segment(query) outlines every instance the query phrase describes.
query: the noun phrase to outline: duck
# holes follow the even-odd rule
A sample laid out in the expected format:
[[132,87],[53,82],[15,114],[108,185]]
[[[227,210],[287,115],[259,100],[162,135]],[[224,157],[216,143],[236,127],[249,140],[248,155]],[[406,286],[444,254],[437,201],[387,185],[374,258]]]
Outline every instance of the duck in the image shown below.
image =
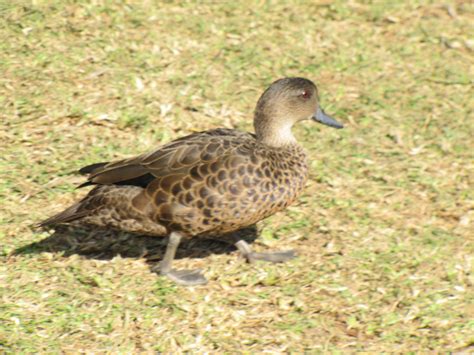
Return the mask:
[[[288,77],[274,81],[258,99],[254,113],[254,134],[224,127],[193,133],[165,144],[150,152],[123,160],[97,163],[82,168],[78,172],[87,175],[87,180],[78,187],[93,186],[92,190],[82,199],[63,211],[39,223],[41,228],[50,228],[60,224],[78,223],[154,236],[169,237],[163,259],[152,270],[180,285],[191,286],[206,284],[207,280],[201,270],[176,269],[171,266],[182,238],[208,238],[217,239],[221,236],[254,224],[284,209],[294,202],[303,190],[308,177],[307,153],[292,134],[292,127],[300,121],[311,120],[338,129],[343,128],[342,124],[324,112],[319,105],[319,96],[317,87],[311,80],[300,77]],[[256,253],[244,239],[232,241],[240,253],[250,263],[257,261],[284,262],[297,256],[293,250]]]

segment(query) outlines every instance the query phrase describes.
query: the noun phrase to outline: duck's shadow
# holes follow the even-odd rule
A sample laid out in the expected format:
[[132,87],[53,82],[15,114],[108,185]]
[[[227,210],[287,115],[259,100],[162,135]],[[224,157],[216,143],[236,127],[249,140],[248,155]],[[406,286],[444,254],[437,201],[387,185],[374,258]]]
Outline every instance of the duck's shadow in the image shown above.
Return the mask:
[[[19,248],[13,251],[12,255],[18,255],[47,252],[60,253],[67,257],[76,254],[92,259],[108,260],[118,256],[126,258],[144,258],[150,263],[155,263],[163,258],[168,238],[164,237],[142,236],[118,231],[92,228],[81,226],[56,226],[53,234],[42,240]],[[176,258],[204,258],[212,254],[227,254],[237,250],[231,243],[241,239],[251,243],[258,237],[257,227],[254,225],[223,236],[219,240],[196,238],[183,240],[179,246]]]

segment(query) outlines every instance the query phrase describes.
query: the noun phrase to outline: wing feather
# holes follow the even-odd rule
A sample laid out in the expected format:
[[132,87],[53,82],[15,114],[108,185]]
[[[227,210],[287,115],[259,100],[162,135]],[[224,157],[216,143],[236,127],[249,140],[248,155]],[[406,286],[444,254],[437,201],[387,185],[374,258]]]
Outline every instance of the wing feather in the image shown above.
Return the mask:
[[246,142],[256,139],[254,135],[247,133],[229,129],[216,129],[208,131],[199,132],[183,137],[164,145],[153,151],[134,157],[114,162],[93,164],[80,169],[81,173],[89,174],[88,181],[79,186],[98,185],[109,185],[113,184],[124,185],[135,185],[145,187],[155,178],[163,177],[170,174],[186,174],[195,166],[203,162],[210,162],[217,159],[239,147]]

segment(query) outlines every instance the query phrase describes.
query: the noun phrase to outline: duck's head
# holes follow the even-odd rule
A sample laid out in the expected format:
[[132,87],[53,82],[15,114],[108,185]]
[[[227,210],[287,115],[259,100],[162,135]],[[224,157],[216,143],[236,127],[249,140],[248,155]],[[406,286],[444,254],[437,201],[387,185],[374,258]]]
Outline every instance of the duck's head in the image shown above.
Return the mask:
[[292,126],[297,122],[308,119],[336,128],[343,128],[343,125],[324,113],[320,107],[317,86],[310,80],[303,78],[293,77],[280,79],[271,84],[259,99],[255,110],[254,125],[257,139],[268,145],[276,147],[295,143],[296,141],[291,131]]

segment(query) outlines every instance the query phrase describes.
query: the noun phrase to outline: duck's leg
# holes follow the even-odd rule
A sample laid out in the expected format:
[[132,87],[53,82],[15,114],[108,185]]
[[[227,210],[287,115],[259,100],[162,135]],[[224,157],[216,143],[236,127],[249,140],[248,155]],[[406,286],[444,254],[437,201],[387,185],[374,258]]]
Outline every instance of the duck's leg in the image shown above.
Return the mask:
[[195,270],[182,270],[172,269],[172,263],[175,257],[176,252],[182,237],[178,232],[171,232],[169,238],[167,248],[163,260],[156,266],[151,270],[159,272],[162,275],[166,276],[178,284],[188,286],[192,286],[206,284],[207,282],[206,278],[202,275],[199,269]]
[[242,255],[249,263],[253,263],[253,262],[258,260],[272,262],[276,263],[280,262],[284,262],[294,258],[296,255],[295,251],[291,250],[286,251],[272,252],[263,253],[253,252],[249,244],[243,240],[241,240],[234,244],[238,249]]

